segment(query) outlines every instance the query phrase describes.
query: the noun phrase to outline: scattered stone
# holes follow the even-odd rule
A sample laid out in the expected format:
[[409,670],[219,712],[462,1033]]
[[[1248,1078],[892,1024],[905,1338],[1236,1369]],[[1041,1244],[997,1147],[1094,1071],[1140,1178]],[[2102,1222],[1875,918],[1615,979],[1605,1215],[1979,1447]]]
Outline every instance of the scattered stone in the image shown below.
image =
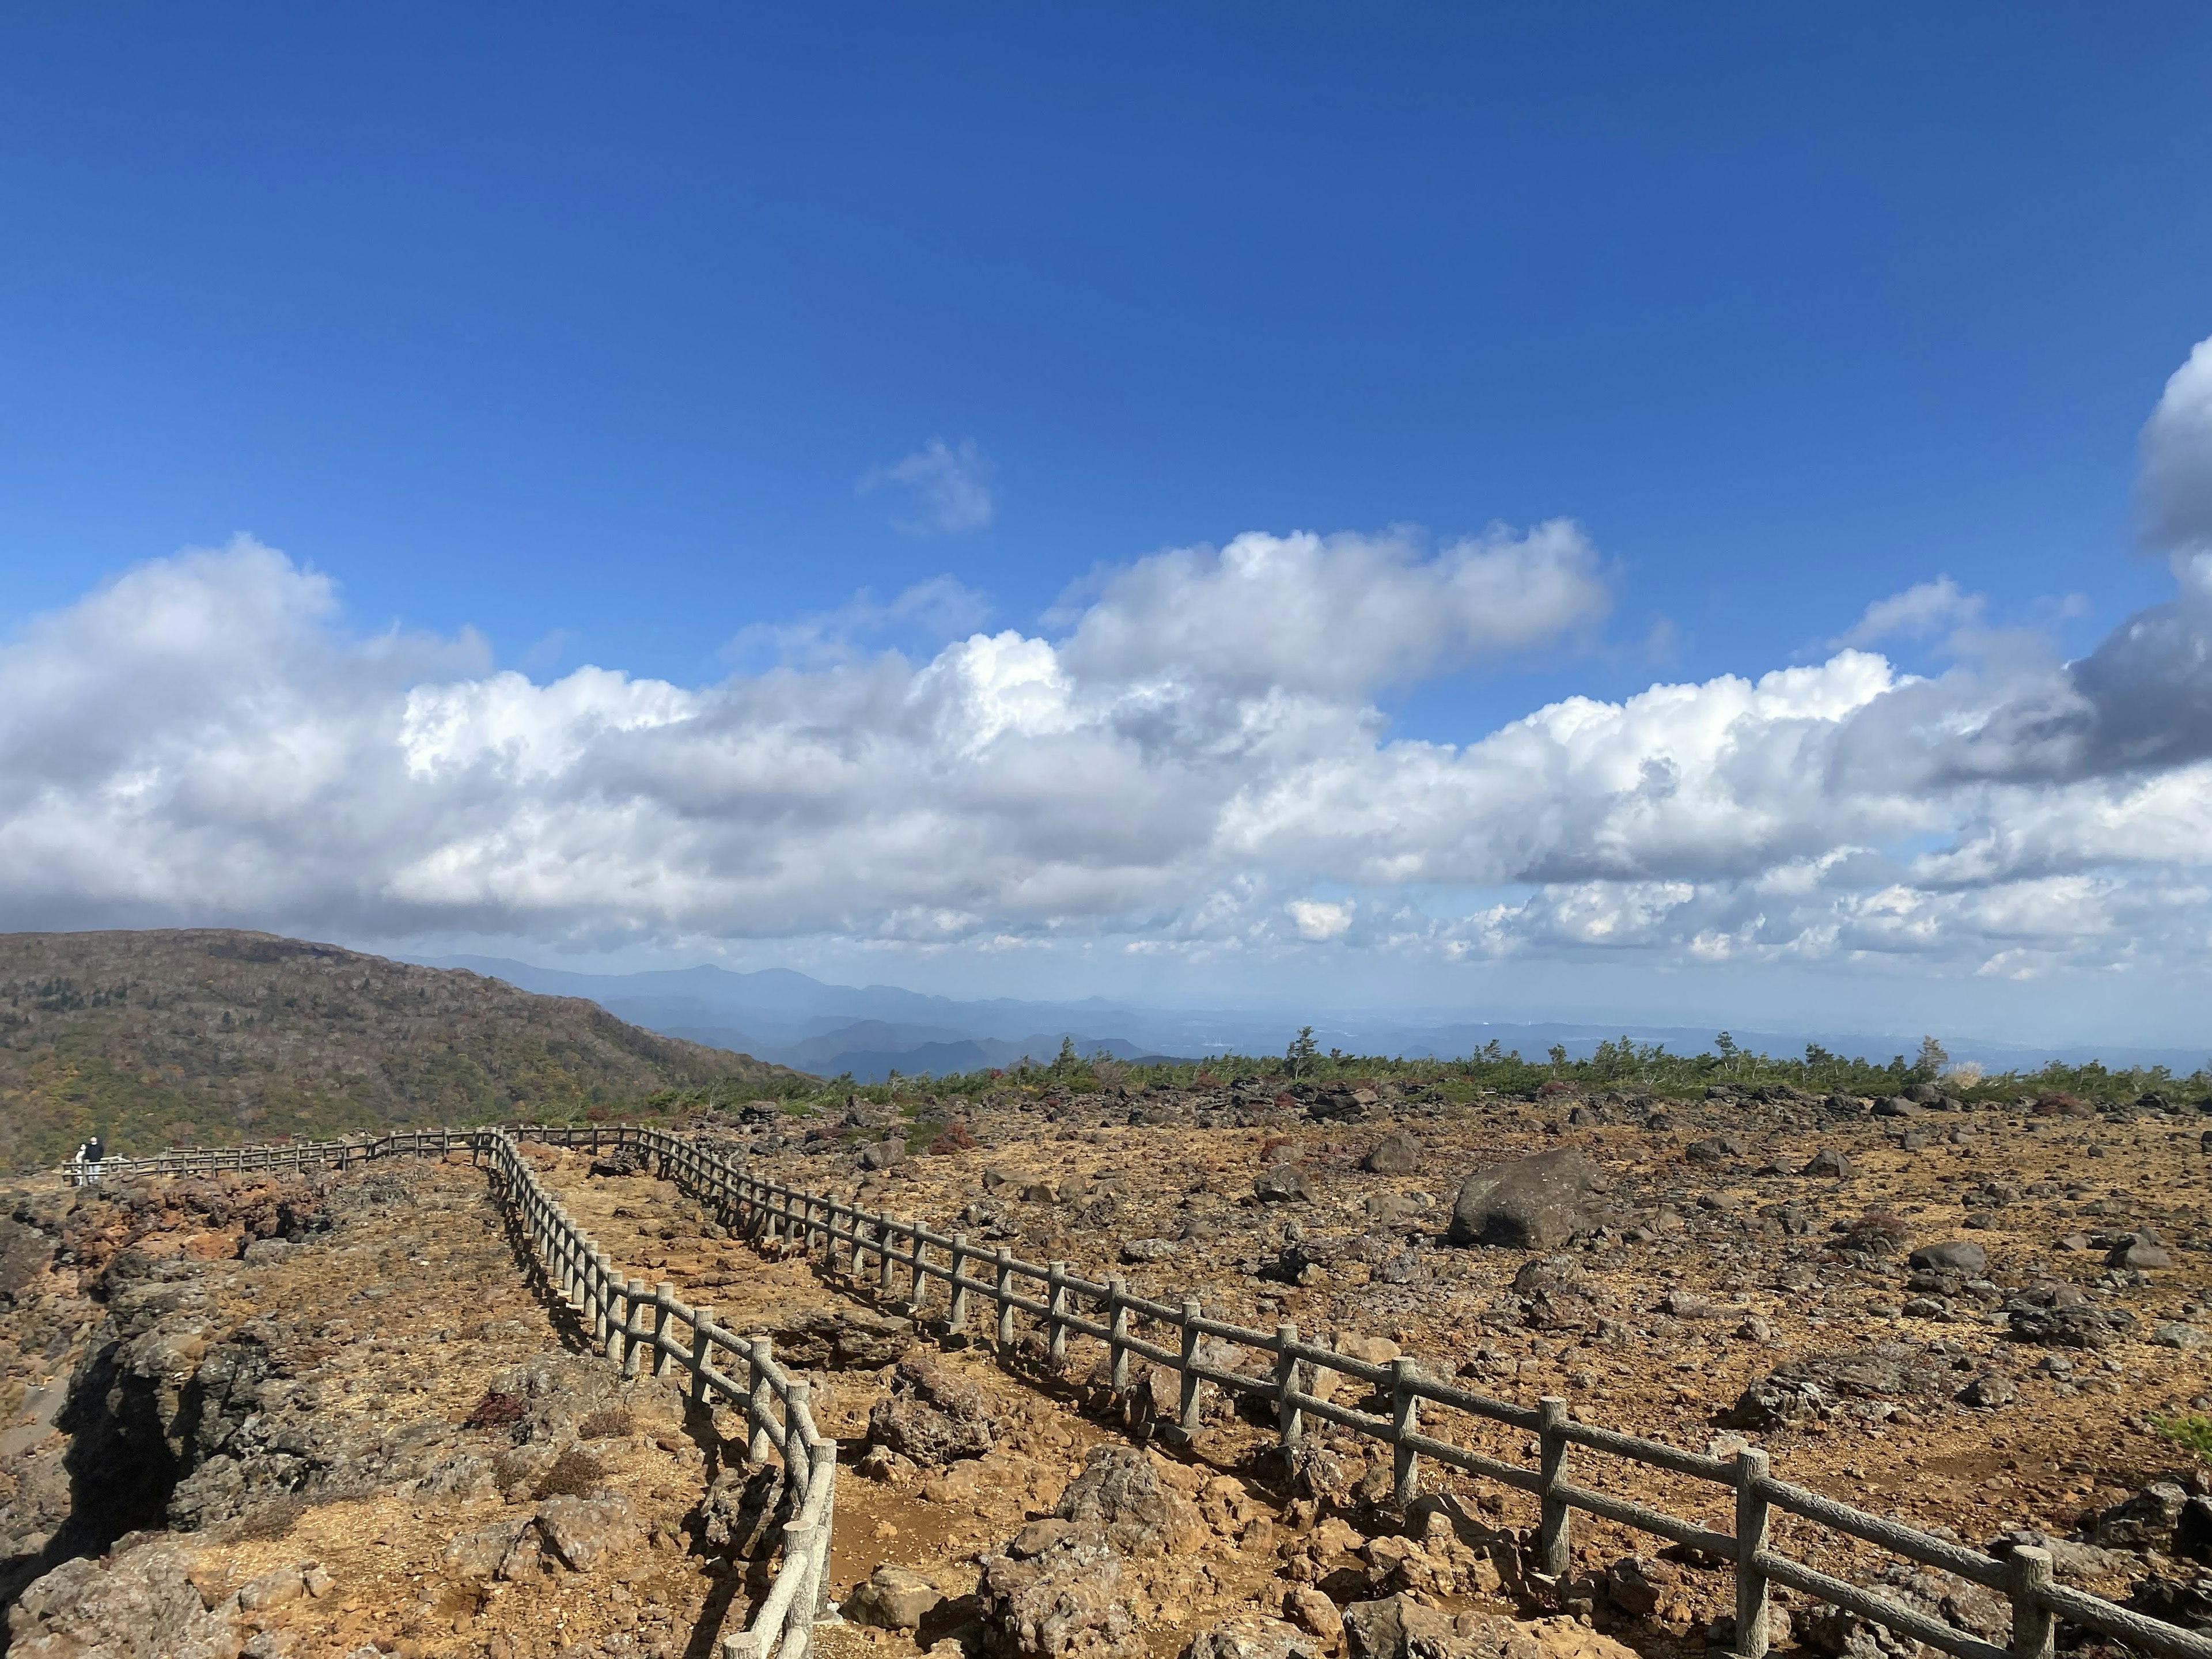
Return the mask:
[[926,1616],[943,1601],[944,1596],[927,1578],[909,1568],[890,1564],[879,1565],[842,1604],[845,1614],[860,1623],[891,1630],[917,1630]]
[[1419,1142],[1407,1131],[1401,1129],[1386,1133],[1366,1154],[1362,1167],[1370,1173],[1391,1175],[1410,1175],[1417,1172],[1421,1165],[1423,1153]]
[[1873,1108],[1873,1115],[1878,1117],[1898,1119],[1908,1119],[1916,1118],[1923,1115],[1923,1109],[1920,1103],[1902,1096],[1896,1096],[1879,1100]]
[[2184,1322],[2174,1322],[2162,1323],[2154,1328],[2151,1339],[2154,1346],[2185,1351],[2193,1350],[2203,1346],[2207,1340],[2206,1333],[2197,1327]]
[[1334,1601],[1327,1594],[1310,1585],[1294,1585],[1285,1591],[1282,1617],[1333,1649],[1343,1639],[1344,1618]]
[[2001,1373],[1990,1372],[1974,1378],[1957,1396],[1960,1402],[1971,1407],[1993,1409],[2009,1406],[2017,1400],[2017,1388],[2011,1378]]
[[1120,1246],[1120,1255],[1123,1262],[1132,1265],[1152,1263],[1173,1257],[1179,1253],[1181,1247],[1176,1240],[1152,1237],[1125,1239]]
[[2106,1257],[2107,1267],[2136,1270],[2166,1269],[2172,1266],[2172,1257],[2154,1233],[2137,1232],[2126,1237],[2112,1247]]
[[1261,1203],[1302,1203],[1310,1201],[1311,1194],[1304,1172],[1294,1164],[1279,1164],[1271,1166],[1256,1177],[1254,1185],[1255,1196]]
[[1722,1134],[1707,1137],[1696,1141],[1685,1149],[1684,1157],[1689,1162],[1703,1165],[1717,1165],[1747,1157],[1747,1149],[1742,1140],[1735,1135]]
[[1218,1624],[1195,1636],[1184,1650],[1185,1659],[1317,1659],[1322,1648],[1312,1634],[1281,1620],[1247,1613]]
[[1922,1246],[1910,1253],[1909,1265],[1917,1269],[1956,1272],[1977,1278],[1987,1273],[1988,1253],[1982,1244],[1970,1240],[1956,1240]]

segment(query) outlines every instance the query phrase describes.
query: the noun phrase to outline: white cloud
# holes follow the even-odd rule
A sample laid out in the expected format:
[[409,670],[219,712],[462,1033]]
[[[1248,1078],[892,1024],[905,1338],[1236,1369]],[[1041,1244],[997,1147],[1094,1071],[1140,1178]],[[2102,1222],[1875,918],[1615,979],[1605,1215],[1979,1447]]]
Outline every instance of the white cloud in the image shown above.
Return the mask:
[[1499,528],[1426,556],[1414,538],[1243,534],[1222,549],[1177,549],[1092,575],[1057,614],[1075,623],[1066,655],[1078,673],[1158,687],[1201,678],[1240,694],[1273,690],[1362,696],[1383,685],[1413,682],[1590,630],[1605,617],[1611,602],[1596,554],[1576,525],[1555,520],[1519,538]]
[[958,534],[988,528],[994,519],[995,501],[990,484],[991,464],[972,439],[951,447],[940,439],[932,439],[918,450],[891,465],[872,471],[860,481],[863,494],[890,486],[902,487],[917,510],[917,516],[896,521],[899,528],[915,533]]
[[2155,550],[2181,555],[2212,555],[2212,338],[2197,343],[2186,362],[2172,374],[2142,434],[2138,499],[2146,544]]
[[1352,905],[1307,899],[1292,900],[1285,908],[1291,917],[1298,937],[1310,941],[1324,941],[1341,937],[1350,927],[1353,914]]
[[[489,668],[481,641],[349,634],[329,581],[251,541],[146,564],[0,644],[0,921],[9,927],[237,923],[387,939],[464,931],[572,942],[815,938],[932,951],[1109,939],[1190,958],[1333,947],[1457,960],[1531,956],[1678,963],[1855,964],[1871,971],[2039,976],[2066,969],[2200,973],[2212,927],[2212,554],[2176,556],[2176,597],[2124,622],[2078,663],[1989,642],[1938,678],[1911,677],[1863,647],[1759,676],[1657,685],[1620,701],[1565,697],[1462,745],[1393,738],[1374,699],[1383,688],[1586,644],[1610,605],[1601,562],[1574,526],[1558,523],[1426,549],[1412,536],[1252,535],[1100,571],[1038,632],[975,629],[913,656],[842,644],[877,626],[980,617],[975,597],[945,581],[811,621],[769,667],[697,689],[585,666],[544,684]],[[1971,624],[1978,602],[1940,579],[1870,608],[1852,637]]]
[[1966,592],[1947,574],[1871,604],[1857,623],[1830,641],[1831,648],[1866,647],[1893,639],[1923,640],[1951,629],[1969,625],[1979,620],[1986,605],[1983,596]]

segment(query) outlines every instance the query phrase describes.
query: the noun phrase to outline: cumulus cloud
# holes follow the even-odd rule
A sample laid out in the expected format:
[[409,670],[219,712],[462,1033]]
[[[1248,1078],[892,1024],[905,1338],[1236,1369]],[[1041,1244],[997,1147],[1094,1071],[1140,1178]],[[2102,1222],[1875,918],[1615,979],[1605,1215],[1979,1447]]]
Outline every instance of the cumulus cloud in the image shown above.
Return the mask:
[[1985,608],[1984,596],[1966,592],[1947,574],[1871,604],[1857,623],[1830,641],[1831,648],[1865,647],[1892,639],[1924,640],[1937,634],[1978,622]]
[[2138,497],[2146,544],[2154,550],[2182,556],[2212,556],[2212,338],[2196,344],[2187,362],[2170,377],[2159,403],[2142,432]]
[[1428,556],[1411,535],[1382,537],[1243,534],[1222,549],[1177,549],[1095,575],[1065,601],[1058,615],[1076,623],[1065,651],[1074,672],[1113,680],[1162,685],[1198,676],[1242,695],[1275,690],[1337,696],[1362,695],[1386,684],[1408,684],[1591,629],[1605,617],[1610,598],[1595,552],[1576,525],[1559,520],[1518,537],[1500,528]]
[[921,448],[891,465],[871,471],[860,482],[862,494],[896,487],[909,501],[913,515],[895,520],[898,527],[911,533],[957,534],[986,529],[992,524],[996,511],[988,459],[971,439],[952,446],[933,438]]
[[[696,688],[586,666],[544,684],[489,668],[480,641],[351,633],[328,580],[252,541],[146,564],[0,645],[0,915],[9,927],[212,921],[396,938],[461,931],[562,941],[820,937],[932,950],[1112,938],[1155,951],[1377,950],[1451,959],[1632,955],[1685,963],[1857,962],[2013,978],[2069,967],[2188,969],[2211,936],[2212,556],[2177,552],[2175,597],[2124,622],[2079,662],[1994,639],[1933,678],[1904,673],[1870,644],[1978,623],[1978,600],[1940,578],[1874,605],[1824,662],[1651,688],[1620,701],[1569,696],[1462,744],[1393,738],[1378,700],[1390,688],[1589,644],[1612,603],[1603,562],[1575,526],[1554,523],[1430,547],[1412,535],[1249,535],[1097,571],[1036,629],[982,630],[977,599],[948,580],[811,620],[772,640],[769,663]],[[965,629],[911,654],[849,642],[918,621]]]

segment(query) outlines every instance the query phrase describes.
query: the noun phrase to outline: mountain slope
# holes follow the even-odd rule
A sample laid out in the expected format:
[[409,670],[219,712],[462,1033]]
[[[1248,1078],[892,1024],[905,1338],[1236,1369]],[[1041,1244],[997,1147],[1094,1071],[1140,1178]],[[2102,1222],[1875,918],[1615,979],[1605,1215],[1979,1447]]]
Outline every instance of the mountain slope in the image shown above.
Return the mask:
[[544,1113],[629,1101],[665,1086],[787,1076],[783,1068],[640,1029],[580,999],[541,996],[471,973],[420,967],[327,945],[231,930],[0,934],[0,1166],[20,1168],[57,1161],[96,1130],[117,1153],[150,1152],[173,1141],[212,1141]]

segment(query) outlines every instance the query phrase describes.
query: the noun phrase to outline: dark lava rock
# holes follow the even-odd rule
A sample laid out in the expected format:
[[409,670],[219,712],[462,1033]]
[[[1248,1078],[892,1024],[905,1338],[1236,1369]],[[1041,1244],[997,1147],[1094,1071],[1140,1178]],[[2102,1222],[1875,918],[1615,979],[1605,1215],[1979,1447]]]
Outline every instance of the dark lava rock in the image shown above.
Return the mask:
[[1847,1154],[1840,1149],[1823,1148],[1814,1155],[1799,1173],[1804,1176],[1820,1178],[1851,1179],[1856,1176],[1858,1170]]
[[1422,1161],[1422,1150],[1419,1142],[1407,1131],[1396,1130],[1383,1136],[1366,1155],[1362,1167],[1371,1174],[1407,1175],[1417,1172]]
[[1868,1349],[1796,1357],[1743,1389],[1728,1419],[1736,1427],[1763,1429],[1835,1416],[1856,1406],[1870,1417],[1887,1414],[1880,1403],[1950,1395],[1954,1386],[1948,1362],[1903,1344],[1886,1343]]
[[1305,1202],[1310,1200],[1310,1191],[1304,1174],[1295,1164],[1277,1164],[1262,1172],[1255,1181],[1255,1196],[1262,1203]]
[[870,1414],[870,1439],[924,1466],[941,1465],[988,1452],[995,1440],[997,1424],[980,1389],[933,1357],[920,1354],[900,1361],[894,1371],[892,1396],[878,1402]]
[[1972,1241],[1957,1240],[1923,1246],[1912,1251],[1908,1259],[1910,1267],[1917,1269],[1954,1272],[1974,1277],[1984,1276],[1988,1268],[1987,1251],[1980,1243]]
[[1744,1158],[1747,1154],[1746,1146],[1737,1136],[1721,1134],[1705,1138],[1692,1143],[1686,1149],[1684,1156],[1688,1162],[1705,1165],[1717,1165]]
[[1455,1204],[1449,1237],[1455,1244],[1476,1244],[1518,1249],[1548,1249],[1565,1243],[1589,1226],[1584,1203],[1598,1175],[1595,1167],[1576,1148],[1562,1147],[1472,1174],[1463,1184]]
[[864,1308],[842,1308],[835,1310],[811,1310],[797,1314],[773,1334],[775,1354],[781,1364],[810,1370],[878,1370],[902,1360],[915,1346],[915,1334],[911,1322]]

